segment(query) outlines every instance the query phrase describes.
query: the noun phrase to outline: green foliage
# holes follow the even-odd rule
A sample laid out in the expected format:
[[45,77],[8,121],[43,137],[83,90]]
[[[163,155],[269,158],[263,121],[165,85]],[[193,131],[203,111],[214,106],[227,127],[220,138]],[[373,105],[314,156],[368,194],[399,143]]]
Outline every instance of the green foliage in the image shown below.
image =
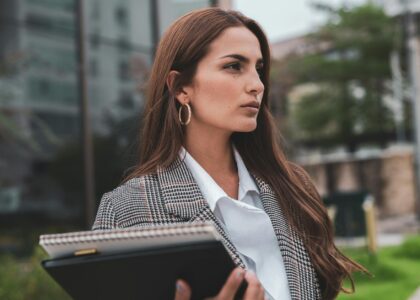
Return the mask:
[[[292,103],[291,116],[295,123],[296,133],[294,137],[298,140],[316,140],[319,146],[329,146],[327,140],[335,144],[345,144],[355,140],[364,135],[368,135],[380,137],[382,133],[392,133],[395,127],[391,111],[384,101],[384,96],[389,95],[389,83],[391,76],[389,61],[391,52],[398,47],[399,35],[393,20],[384,13],[383,9],[369,3],[351,9],[344,7],[337,9],[323,5],[319,6],[329,14],[329,20],[314,33],[307,37],[307,48],[311,49],[303,55],[296,55],[287,58],[288,62],[286,67],[294,81],[294,87],[301,88],[307,84],[315,84],[320,88],[307,91]],[[383,140],[373,141],[382,145]],[[351,145],[347,144],[348,148],[352,151]]]
[[20,287],[24,286],[23,281],[24,276],[23,272],[16,263],[12,257],[8,256],[2,256],[0,259],[0,299],[23,299],[24,290]]
[[51,279],[49,275],[43,270],[40,264],[42,260],[46,258],[46,255],[40,247],[36,247],[32,256],[27,260],[21,260],[9,255],[0,255],[0,299],[6,299],[15,300],[28,299],[59,300],[61,299],[66,300],[70,298],[55,281]]
[[[315,71],[310,73],[311,80],[324,81],[324,80],[341,82],[354,79],[365,80],[369,80],[373,78],[387,78],[391,75],[388,62],[390,53],[394,47],[395,41],[398,37],[393,20],[385,14],[382,8],[371,4],[367,4],[349,9],[344,7],[330,10],[330,20],[316,32],[310,35],[310,40],[315,44],[326,50],[309,55],[304,57],[304,65],[301,71]],[[299,75],[305,78],[306,72]],[[320,43],[324,43],[323,48]]]
[[418,236],[414,236],[416,237],[411,237],[407,239],[396,253],[398,257],[404,257],[410,259],[415,259],[420,260],[420,237]]
[[349,134],[344,134],[346,130],[345,126],[349,126],[345,121],[349,118],[353,120],[355,116],[349,104],[347,103],[353,99],[348,99],[348,102],[343,101],[336,101],[336,97],[340,97],[340,90],[336,87],[322,87],[319,91],[310,94],[303,97],[295,109],[295,121],[300,125],[298,126],[302,129],[300,138],[305,138],[322,139],[338,137],[343,142],[345,141]]

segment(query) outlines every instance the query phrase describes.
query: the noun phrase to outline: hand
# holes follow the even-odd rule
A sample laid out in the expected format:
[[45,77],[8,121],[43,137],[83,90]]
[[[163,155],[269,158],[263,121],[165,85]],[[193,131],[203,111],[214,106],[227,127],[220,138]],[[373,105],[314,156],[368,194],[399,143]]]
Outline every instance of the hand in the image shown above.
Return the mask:
[[[243,279],[247,280],[248,286],[244,296],[243,300],[264,300],[264,290],[261,284],[253,272],[246,272],[242,269],[238,267],[233,270],[226,281],[226,282],[218,294],[218,295],[212,298],[206,298],[212,300],[233,300],[236,293]],[[176,292],[174,300],[190,300],[191,294],[191,289],[188,284],[188,283],[183,280],[179,279],[176,283]]]

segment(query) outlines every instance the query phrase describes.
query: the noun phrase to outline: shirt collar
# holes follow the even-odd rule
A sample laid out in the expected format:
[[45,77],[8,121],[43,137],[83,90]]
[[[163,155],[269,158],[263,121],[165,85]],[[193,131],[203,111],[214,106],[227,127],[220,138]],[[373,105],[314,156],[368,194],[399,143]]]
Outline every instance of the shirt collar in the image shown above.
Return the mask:
[[234,155],[238,171],[239,179],[239,184],[238,197],[240,200],[245,196],[247,192],[252,191],[259,193],[258,188],[255,183],[247,169],[240,155],[235,146],[233,146]]
[[208,203],[212,211],[214,212],[218,200],[223,197],[226,197],[227,195],[223,190],[213,179],[201,166],[188,152],[184,147],[181,147],[180,154],[181,159],[183,159],[186,164],[188,168],[191,172],[204,198]]
[[[204,197],[207,201],[212,211],[214,211],[216,207],[217,201],[221,198],[229,196],[225,192],[202,167],[188,152],[184,147],[181,147],[179,154],[180,158],[184,161],[191,172]],[[239,180],[238,199],[241,200],[250,190],[258,193],[258,188],[249,173],[239,153],[233,145],[234,156],[238,170]]]

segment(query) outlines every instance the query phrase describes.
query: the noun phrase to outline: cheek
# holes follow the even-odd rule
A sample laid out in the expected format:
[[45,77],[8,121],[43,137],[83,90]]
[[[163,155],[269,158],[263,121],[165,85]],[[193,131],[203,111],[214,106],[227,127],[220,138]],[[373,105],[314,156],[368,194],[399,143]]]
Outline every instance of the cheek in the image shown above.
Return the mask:
[[221,114],[229,113],[238,105],[239,101],[240,92],[240,88],[238,84],[232,77],[224,76],[208,76],[206,80],[202,80],[200,83],[196,99],[197,105],[211,111],[217,111]]

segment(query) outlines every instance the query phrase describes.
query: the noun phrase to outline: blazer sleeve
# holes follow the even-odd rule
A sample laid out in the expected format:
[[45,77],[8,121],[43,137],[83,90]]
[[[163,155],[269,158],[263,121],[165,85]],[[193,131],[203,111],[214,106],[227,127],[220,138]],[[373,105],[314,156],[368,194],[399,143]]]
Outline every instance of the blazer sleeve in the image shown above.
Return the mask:
[[118,227],[117,223],[116,218],[115,210],[113,204],[112,199],[110,196],[111,193],[107,193],[102,196],[102,197],[97,213],[96,218],[93,225],[92,230],[102,230],[113,229]]

